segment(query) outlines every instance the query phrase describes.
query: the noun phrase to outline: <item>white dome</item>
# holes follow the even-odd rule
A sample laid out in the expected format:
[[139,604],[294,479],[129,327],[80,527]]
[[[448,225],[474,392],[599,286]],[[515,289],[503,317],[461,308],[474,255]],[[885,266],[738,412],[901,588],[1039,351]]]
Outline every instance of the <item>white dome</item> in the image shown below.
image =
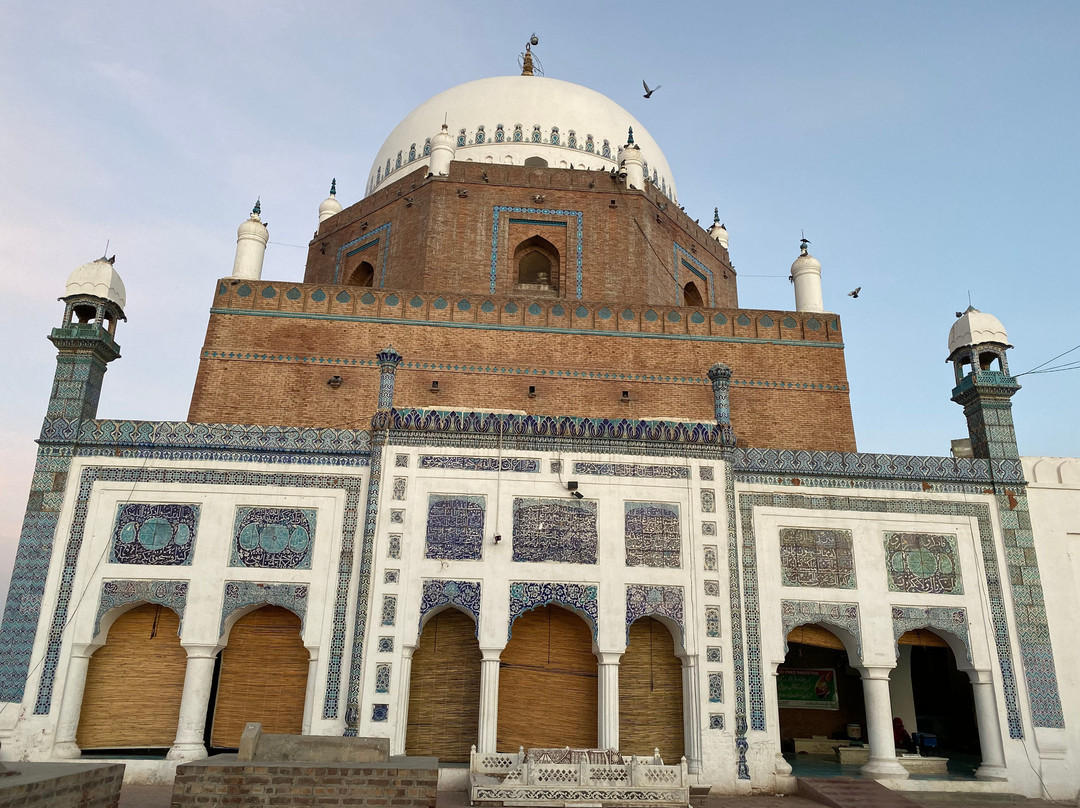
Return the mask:
[[342,205],[336,198],[336,196],[332,195],[326,199],[320,204],[319,209],[320,219],[323,218],[323,214],[327,214],[327,217],[336,214],[342,210]]
[[793,263],[791,267],[791,275],[797,275],[803,272],[809,271],[813,271],[820,273],[821,269],[821,265],[818,260],[808,253],[799,256]]
[[64,294],[65,298],[77,295],[90,295],[113,302],[123,310],[126,304],[126,289],[119,275],[115,270],[111,260],[103,257],[79,267],[72,272],[67,281]]
[[948,347],[950,356],[959,348],[972,346],[984,343],[998,343],[1009,347],[1007,333],[1001,322],[993,315],[979,311],[970,305],[962,316],[955,321],[950,329],[948,337]]
[[665,157],[654,139],[630,113],[602,94],[573,83],[537,76],[507,76],[476,80],[446,90],[415,108],[391,133],[378,152],[370,172],[367,187],[369,194],[387,180],[428,164],[430,157],[424,153],[425,142],[438,135],[445,119],[455,146],[455,161],[523,165],[527,157],[540,157],[551,167],[609,169],[617,165],[618,148],[626,143],[630,127],[647,167],[647,178],[671,198],[676,199],[675,184]]

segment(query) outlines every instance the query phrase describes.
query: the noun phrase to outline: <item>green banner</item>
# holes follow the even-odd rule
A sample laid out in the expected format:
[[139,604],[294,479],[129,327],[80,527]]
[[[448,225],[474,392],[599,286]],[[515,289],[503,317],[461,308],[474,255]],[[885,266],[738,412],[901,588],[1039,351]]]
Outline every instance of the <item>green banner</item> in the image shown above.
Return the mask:
[[780,668],[777,673],[778,707],[783,708],[813,709],[824,710],[839,710],[836,682],[836,672],[832,669],[814,669]]

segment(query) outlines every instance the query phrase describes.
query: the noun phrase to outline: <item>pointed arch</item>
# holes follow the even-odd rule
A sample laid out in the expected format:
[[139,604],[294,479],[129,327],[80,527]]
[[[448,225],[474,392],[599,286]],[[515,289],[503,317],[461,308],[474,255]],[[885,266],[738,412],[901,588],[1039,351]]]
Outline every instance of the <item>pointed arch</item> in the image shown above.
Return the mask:
[[704,303],[703,298],[695,282],[691,281],[685,284],[683,288],[683,305],[687,307],[704,307]]
[[372,287],[374,284],[374,268],[372,264],[366,261],[362,261],[353,269],[348,274],[345,281],[346,285],[361,287]]
[[560,255],[558,250],[549,240],[537,235],[522,241],[516,248],[514,254],[514,264],[516,268],[516,281],[517,285],[546,286],[558,291],[560,276]]
[[619,747],[622,754],[649,755],[658,747],[665,760],[679,760],[685,751],[682,681],[682,662],[676,655],[675,641],[670,627],[655,617],[640,617],[629,627],[627,648],[619,663]]

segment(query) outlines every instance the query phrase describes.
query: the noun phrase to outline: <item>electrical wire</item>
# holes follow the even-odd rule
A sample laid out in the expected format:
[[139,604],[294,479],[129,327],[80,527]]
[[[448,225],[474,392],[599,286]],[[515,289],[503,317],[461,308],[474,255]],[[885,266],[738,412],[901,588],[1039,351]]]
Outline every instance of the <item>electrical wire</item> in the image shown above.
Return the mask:
[[[1052,358],[1047,360],[1027,371],[1015,375],[1014,378],[1038,372],[1052,372],[1056,368],[1049,368],[1045,370],[1040,370],[1049,364],[1080,348],[1080,344],[1063,352]],[[1070,367],[1063,367],[1060,369],[1073,369]]]

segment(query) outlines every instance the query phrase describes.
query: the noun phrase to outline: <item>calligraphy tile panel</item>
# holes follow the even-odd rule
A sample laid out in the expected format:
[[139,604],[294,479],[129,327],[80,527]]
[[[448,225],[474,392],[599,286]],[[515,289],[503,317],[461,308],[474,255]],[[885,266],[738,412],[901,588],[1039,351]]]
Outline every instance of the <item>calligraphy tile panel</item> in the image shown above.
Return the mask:
[[454,495],[432,494],[429,497],[426,536],[426,557],[433,559],[466,560],[481,560],[484,529],[484,497],[476,495]]
[[625,524],[625,553],[627,566],[665,567],[676,568],[681,567],[681,535],[679,523],[679,509],[677,504],[646,502],[628,502],[624,504]]
[[232,547],[229,565],[235,567],[271,568],[276,569],[310,569],[317,511],[313,509],[248,507],[237,507],[234,523]]
[[548,498],[515,498],[513,502],[513,562],[555,562],[585,564],[596,564],[598,537],[597,528],[597,505],[595,501]]
[[157,504],[125,503],[118,506],[109,562],[123,564],[170,565],[190,566],[194,549],[199,516],[199,506],[187,504]]
[[844,530],[796,528],[781,528],[780,533],[780,555],[783,586],[852,589],[856,586],[852,532]]
[[963,595],[963,587],[955,535],[886,532],[884,536],[885,552],[890,591],[952,595]]

